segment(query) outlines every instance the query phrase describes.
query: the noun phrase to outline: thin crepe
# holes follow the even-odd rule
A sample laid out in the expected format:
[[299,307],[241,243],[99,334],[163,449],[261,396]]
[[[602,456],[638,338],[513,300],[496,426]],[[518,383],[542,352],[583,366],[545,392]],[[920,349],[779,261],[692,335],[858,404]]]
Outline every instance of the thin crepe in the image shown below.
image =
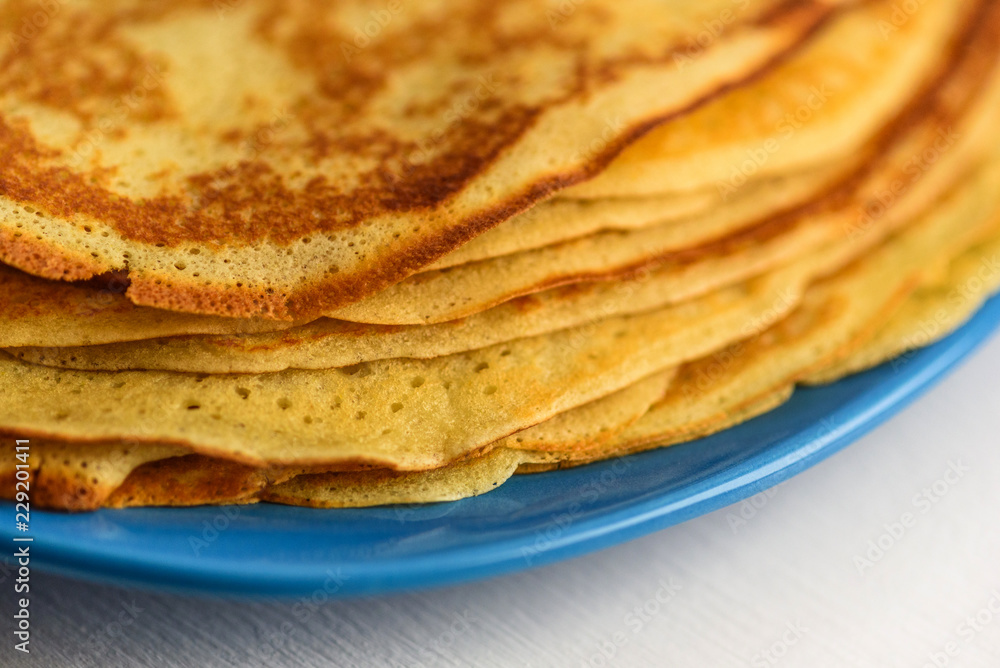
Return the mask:
[[659,127],[627,149],[600,176],[564,191],[566,196],[588,198],[635,196],[712,189],[728,197],[755,179],[849,159],[904,104],[925,73],[934,69],[957,25],[965,21],[978,3],[950,0],[905,4],[893,0],[868,3],[858,11],[845,14],[808,45],[757,81],[734,90],[684,118]]
[[[184,445],[197,451],[258,465],[364,462],[397,469],[435,468],[468,454],[504,436],[625,387],[657,371],[701,356],[746,336],[748,327],[764,329],[795,306],[809,280],[853,258],[859,239],[844,239],[839,247],[798,262],[742,288],[739,299],[724,291],[709,298],[632,317],[611,318],[583,328],[511,342],[469,354],[429,360],[388,360],[335,371],[289,371],[272,374],[218,377],[154,372],[93,373],[50,369],[8,359],[0,360],[0,380],[20,390],[0,407],[0,430],[75,440],[125,439]],[[882,313],[897,295],[905,296],[931,261],[948,249],[961,248],[964,240],[992,224],[1000,169],[992,162],[896,237],[823,284],[841,300],[842,319],[824,327],[824,345],[835,350]],[[768,369],[780,377],[785,365],[817,361],[814,341]]]
[[416,275],[362,301],[328,314],[339,319],[382,324],[430,324],[467,316],[523,294],[577,281],[618,279],[645,268],[667,265],[676,266],[679,276],[675,290],[680,300],[725,284],[719,281],[745,278],[820,245],[850,226],[866,228],[889,224],[892,218],[907,218],[928,204],[987,149],[997,131],[994,117],[997,100],[997,61],[1000,50],[1000,7],[991,4],[989,12],[966,31],[954,36],[952,59],[927,81],[923,90],[857,157],[862,166],[815,200],[777,215],[710,244],[679,250],[673,237],[676,227],[670,224],[634,231],[601,233],[555,246]]
[[[499,442],[488,454],[427,472],[378,471],[337,473],[305,473],[286,481],[269,483],[270,475],[246,466],[195,457],[179,457],[177,448],[147,447],[145,458],[132,448],[78,444],[33,444],[35,451],[64,475],[46,480],[36,473],[33,484],[41,492],[42,506],[86,510],[102,505],[112,506],[269,501],[319,507],[341,507],[446,501],[473,495],[494,489],[516,471],[522,473],[576,465],[703,436],[769,410],[790,397],[798,364],[802,368],[819,363],[829,381],[856,368],[849,360],[871,360],[870,350],[885,351],[885,341],[895,340],[897,353],[914,344],[913,337],[925,335],[928,318],[939,326],[935,337],[950,332],[1000,284],[1000,272],[990,271],[1000,253],[1000,207],[993,212],[994,225],[974,226],[969,235],[978,239],[954,258],[946,252],[923,271],[922,284],[896,309],[898,283],[881,295],[890,295],[886,309],[869,311],[878,322],[888,320],[873,338],[864,339],[872,327],[842,328],[851,311],[836,303],[848,293],[832,287],[847,274],[851,283],[859,279],[855,266],[824,283],[791,318],[721,352],[683,366],[668,392],[648,415],[608,446],[608,439],[588,443],[571,415],[620,398],[615,395],[554,418],[570,428],[569,438],[557,439],[561,446],[540,452],[508,450],[511,439]],[[784,382],[759,384],[760,372],[775,365],[792,352],[817,345],[818,359],[784,366]],[[65,484],[67,470],[78,475],[81,450],[103,483],[94,494],[75,496],[65,488],[86,487],[88,480]],[[76,458],[59,467],[63,449]],[[830,351],[840,351],[841,361],[829,365]],[[631,420],[618,418],[617,425],[626,429]],[[826,336],[832,323],[836,336],[832,341]],[[545,422],[524,434],[546,427]]]
[[[38,507],[78,511],[138,505],[186,505],[253,502],[270,485],[276,485],[292,478],[357,472],[348,470],[332,471],[325,469],[364,469],[360,466],[322,467],[256,467],[194,454],[188,449],[171,446],[128,443],[77,443],[32,439],[29,469],[33,503]],[[654,375],[615,393],[561,414],[545,422],[512,435],[491,445],[491,450],[558,451],[586,445],[592,447],[608,441],[640,417],[652,404],[663,396],[673,376],[671,370]],[[470,464],[476,470],[492,467],[493,456],[480,454],[463,459],[461,465],[451,463],[448,468],[468,471]],[[17,459],[11,457],[0,469],[0,490],[13,491]],[[395,488],[406,481],[405,473],[383,471],[374,479]],[[440,485],[423,485],[421,489],[438,490]],[[371,498],[385,498],[377,492],[367,491]],[[348,478],[340,477],[341,488]]]
[[347,368],[321,371],[291,370],[267,374],[214,376],[150,371],[96,372],[61,370],[23,363],[5,355],[0,359],[0,381],[19,390],[0,405],[0,430],[75,440],[137,440],[184,445],[201,452],[254,464],[362,461],[398,469],[434,468],[509,434],[627,386],[648,375],[736,340],[747,321],[780,317],[827,258],[805,258],[793,267],[705,298],[637,316],[616,317],[549,335],[522,339],[468,353],[425,360],[403,359],[381,360]]
[[[15,32],[37,9],[27,2],[4,5],[0,20],[12,36],[0,50],[0,260],[41,277],[76,281],[113,271],[128,271],[127,298],[138,304],[204,314],[301,319],[318,316],[389,286],[555,191],[596,173],[642,132],[751,77],[803,42],[830,17],[840,0],[759,0],[736,11],[731,1],[592,0],[556,22],[532,0],[416,3],[396,13],[355,0],[337,3],[252,0],[223,6],[204,0],[149,3],[138,0],[89,0],[56,11],[31,40]],[[732,18],[683,69],[674,57],[723,14]],[[372,22],[371,10],[391,13],[373,37],[361,31]]]

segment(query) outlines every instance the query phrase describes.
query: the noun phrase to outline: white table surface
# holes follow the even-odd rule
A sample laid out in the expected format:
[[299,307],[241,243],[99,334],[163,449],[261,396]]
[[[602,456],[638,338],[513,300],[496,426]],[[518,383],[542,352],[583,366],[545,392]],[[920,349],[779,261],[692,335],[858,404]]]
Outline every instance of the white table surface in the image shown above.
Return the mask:
[[[141,593],[33,573],[33,652],[28,659],[13,650],[10,621],[14,598],[9,580],[0,586],[3,626],[0,666],[178,666],[201,668],[220,666],[740,666],[1000,666],[1000,339],[995,339],[940,385],[889,422],[830,459],[757,499],[760,508],[743,524],[734,521],[742,507],[731,507],[621,546],[562,563],[485,582],[388,598],[329,603],[304,615],[294,615],[289,604],[233,602]],[[889,526],[899,535],[883,554],[865,555]],[[910,527],[896,526],[907,512]]]

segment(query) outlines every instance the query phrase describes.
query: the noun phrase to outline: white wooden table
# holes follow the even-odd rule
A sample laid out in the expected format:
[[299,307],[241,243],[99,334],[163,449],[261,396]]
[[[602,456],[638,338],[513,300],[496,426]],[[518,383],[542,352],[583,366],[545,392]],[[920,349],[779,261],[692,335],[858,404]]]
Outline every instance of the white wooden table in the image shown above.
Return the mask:
[[13,651],[10,621],[14,598],[7,582],[3,585],[0,666],[187,666],[574,666],[807,666],[1000,666],[1000,339],[996,339],[944,382],[897,417],[831,459],[756,499],[757,506],[734,506],[631,543],[567,562],[482,583],[390,598],[337,602],[296,614],[289,604],[232,602],[140,593],[34,573],[32,653],[29,660]]

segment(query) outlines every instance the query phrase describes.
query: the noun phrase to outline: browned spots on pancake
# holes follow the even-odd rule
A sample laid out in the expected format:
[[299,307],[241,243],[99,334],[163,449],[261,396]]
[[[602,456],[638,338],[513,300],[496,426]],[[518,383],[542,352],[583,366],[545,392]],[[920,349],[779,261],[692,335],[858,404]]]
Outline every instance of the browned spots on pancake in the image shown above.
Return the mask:
[[[3,9],[0,28],[8,37],[9,47],[0,60],[0,90],[39,104],[72,113],[87,125],[96,124],[101,116],[127,116],[130,123],[152,122],[168,116],[171,108],[160,80],[165,74],[162,63],[141,54],[138,48],[121,37],[117,29],[125,23],[148,18],[177,9],[181,3],[140,3],[129,11],[102,13],[88,12],[65,2],[42,3],[35,0],[8,0]],[[101,45],[98,51],[92,45]]]
[[559,288],[559,297],[562,298],[571,299],[585,294],[593,290],[593,283],[578,282],[566,285]]
[[113,487],[102,483],[98,478],[89,479],[82,475],[60,470],[50,470],[43,466],[37,473],[32,485],[33,491],[32,501],[38,507],[80,512],[96,510],[113,491]]
[[156,308],[188,312],[216,314],[233,317],[261,316],[270,319],[291,321],[298,317],[289,310],[286,295],[276,293],[270,294],[242,286],[208,286],[201,283],[176,281],[169,282],[156,278],[132,273],[130,286],[126,294],[136,305],[156,304]]
[[[422,209],[438,205],[467,184],[531,126],[539,109],[504,104],[496,88],[503,84],[473,70],[456,95],[440,97],[422,111],[425,116],[440,120],[430,137],[418,142],[403,142],[377,129],[358,134],[344,127],[384,83],[387,73],[442,46],[444,39],[473,25],[484,35],[484,42],[470,42],[478,51],[464,55],[471,61],[545,39],[558,40],[551,29],[513,37],[491,33],[493,6],[476,3],[464,11],[456,7],[398,38],[377,43],[346,63],[340,45],[348,36],[331,33],[326,2],[305,3],[301,11],[290,10],[284,2],[267,2],[259,22],[261,34],[284,48],[294,63],[314,74],[323,97],[300,100],[294,114],[310,131],[306,147],[286,145],[278,139],[266,147],[269,153],[295,152],[307,148],[318,160],[335,152],[376,157],[380,164],[360,177],[361,188],[346,191],[318,176],[302,189],[292,189],[268,163],[259,159],[189,177],[190,197],[167,194],[139,202],[124,199],[93,181],[92,174],[80,174],[58,167],[39,167],[41,150],[29,134],[6,127],[0,131],[0,151],[18,156],[18,165],[9,162],[7,172],[17,170],[21,188],[0,181],[2,192],[14,200],[35,203],[49,213],[63,218],[78,213],[110,224],[128,240],[172,246],[183,241],[243,245],[263,240],[285,245],[306,235],[354,227],[381,213]],[[5,82],[9,90],[52,107],[69,110],[88,122],[95,114],[95,108],[122,97],[138,85],[156,64],[143,58],[117,34],[121,25],[158,18],[155,10],[138,8],[125,12],[99,13],[76,22],[76,16],[54,16],[51,25],[24,48],[7,53],[8,66],[8,79],[20,76],[40,89],[36,96],[12,80]],[[113,74],[80,62],[73,54],[89,52],[88,43],[114,48],[112,62],[122,62],[123,72]],[[140,119],[154,120],[167,114],[160,86],[146,98]],[[64,81],[63,70],[90,73],[85,81]],[[52,60],[64,65],[40,77],[38,66]],[[160,4],[160,16],[191,3]],[[241,134],[233,129],[220,138],[227,143],[241,140]],[[278,38],[274,27],[293,22]]]
[[[461,126],[477,131],[443,138],[444,148],[427,164],[404,163],[377,168],[361,178],[371,184],[347,193],[320,176],[313,178],[305,189],[294,190],[264,161],[249,162],[189,177],[191,196],[163,195],[140,202],[124,198],[81,174],[60,166],[45,166],[46,158],[54,157],[52,151],[38,145],[27,131],[0,121],[0,191],[13,200],[30,203],[50,215],[71,219],[78,214],[108,223],[126,238],[145,243],[173,245],[184,242],[244,245],[266,240],[285,245],[310,234],[325,233],[356,227],[368,218],[393,211],[429,208],[447,199],[490,163],[508,143],[530,126],[535,112],[517,109],[488,128],[468,121]],[[406,149],[419,150],[413,143]]]
[[[187,505],[237,503],[251,503],[265,497],[269,487],[299,476],[332,482],[353,481],[378,481],[400,477],[406,473],[377,467],[364,461],[347,460],[335,463],[300,466],[276,466],[265,468],[252,467],[222,459],[192,454],[148,462],[135,468],[118,488],[109,494],[107,490],[85,490],[91,498],[97,498],[97,503],[88,507],[78,507],[73,509],[92,509],[99,506],[116,507],[159,505],[180,506]],[[67,508],[55,503],[48,503],[48,507]]]
[[[438,207],[480,173],[529,128],[543,108],[586,94],[587,81],[614,78],[623,67],[666,60],[674,53],[672,45],[655,54],[638,52],[603,61],[588,53],[588,43],[542,23],[528,31],[504,31],[496,17],[499,8],[491,3],[465,3],[451,6],[440,16],[422,18],[410,31],[375,41],[347,60],[341,48],[352,39],[329,24],[327,4],[316,0],[289,7],[285,2],[263,2],[257,30],[263,38],[281,47],[298,67],[313,74],[322,95],[297,102],[295,117],[310,130],[306,148],[318,159],[337,151],[377,158],[379,166],[360,176],[361,187],[347,192],[317,176],[302,191],[292,189],[263,159],[189,177],[190,197],[184,200],[171,193],[140,202],[125,201],[110,191],[58,169],[38,169],[32,152],[22,150],[25,141],[0,132],[0,143],[24,155],[16,169],[34,188],[3,188],[6,195],[18,201],[34,202],[58,217],[77,212],[109,223],[127,239],[170,246],[183,242],[251,244],[264,240],[284,245],[311,233],[323,233],[354,227],[379,214]],[[377,129],[352,133],[350,123],[384,85],[387,74],[415,60],[429,59],[448,44],[463,44],[459,59],[469,64],[468,79],[455,82],[455,90],[408,112],[439,121],[430,136],[416,142],[403,142]],[[90,17],[80,27],[58,15],[32,46],[7,56],[35,67],[36,59],[50,56],[69,62],[68,54],[84,50],[89,41],[111,42],[118,60],[140,68],[151,66],[117,35],[124,24],[151,20],[189,6],[210,6],[210,2],[186,2],[127,5],[127,10]],[[508,53],[545,43],[575,54],[581,71],[576,85],[531,108],[504,102],[502,91],[520,84],[516,76],[481,69]],[[134,69],[75,87],[32,74],[47,91],[87,89],[88,99],[113,99],[134,85],[140,71]],[[63,91],[64,100],[42,100],[59,108],[69,105],[83,117],[86,104]],[[58,49],[48,42],[70,28],[76,37]],[[303,149],[276,141],[266,151],[278,153]],[[226,142],[239,140],[237,131],[223,134]],[[594,13],[581,11],[577,21]]]
[[[109,224],[127,239],[148,244],[194,243],[243,246],[263,241],[286,245],[304,236],[357,227],[381,213],[420,212],[413,221],[433,223],[391,245],[392,262],[363,263],[347,275],[317,277],[286,295],[273,281],[263,286],[208,286],[182,277],[165,279],[161,272],[135,273],[129,295],[134,301],[164,308],[234,315],[266,314],[273,317],[322,312],[357,300],[397,281],[557,189],[596,173],[627,145],[649,129],[724,92],[725,86],[692,102],[688,108],[655,115],[609,141],[602,153],[568,171],[543,178],[521,192],[502,193],[492,206],[462,220],[448,221],[447,202],[489,167],[551,107],[586,98],[593,87],[638,64],[669,63],[679,45],[625,51],[611,57],[595,52],[587,41],[571,32],[550,29],[546,22],[508,29],[493,17],[500,9],[492,3],[450,4],[444,17],[424,17],[418,28],[380,38],[348,60],[341,51],[342,36],[323,19],[327,4],[314,0],[294,4],[260,0],[259,36],[280,47],[296,67],[313,75],[319,94],[296,101],[292,113],[307,131],[305,143],[281,135],[253,160],[189,178],[184,195],[168,192],[139,202],[122,198],[88,177],[53,164],[41,155],[44,150],[5,119],[0,119],[0,155],[11,158],[0,163],[0,192],[12,200],[30,203],[56,217],[88,216]],[[406,142],[352,119],[363,118],[372,93],[386,86],[386,74],[412,58],[431,57],[448,43],[461,45],[460,53],[448,52],[450,61],[460,63],[469,76],[456,78],[449,93],[412,105],[405,112],[439,120],[435,130],[419,140]],[[491,72],[488,68],[519,52],[542,44],[569,55],[575,66],[571,79],[528,107],[502,92],[520,85],[516,72]],[[377,165],[359,176],[360,187],[351,189],[318,176],[296,187],[271,163],[290,155],[311,155],[316,159],[344,152]],[[803,40],[829,16],[829,6],[818,0],[796,3],[794,11],[771,18],[791,27],[778,39]],[[103,29],[112,46],[122,24],[147,20],[179,8],[213,5],[192,0],[172,3],[127,3]],[[68,274],[58,266],[25,256],[25,252],[0,239],[2,258],[39,274],[62,278],[86,276],[85,271]],[[92,89],[105,103],[133,78],[122,75]],[[83,118],[92,113],[89,98],[70,98],[72,109]],[[582,9],[572,19],[601,25],[600,13]],[[734,21],[725,30],[741,30],[746,22]],[[93,40],[98,33],[83,31],[78,39]],[[122,48],[139,50],[122,39]],[[69,14],[55,17],[53,28]],[[53,244],[47,255],[59,255]]]
[[535,295],[529,294],[514,299],[509,302],[510,306],[520,313],[526,313],[539,310],[543,304],[542,300]]
[[[871,194],[865,188],[871,175],[886,168],[885,159],[896,143],[920,125],[932,125],[936,128],[946,128],[957,121],[967,107],[975,101],[981,91],[971,83],[984,78],[997,66],[1000,49],[1000,6],[986,2],[979,5],[953,39],[938,71],[932,74],[908,104],[864,148],[855,168],[807,202],[779,212],[724,237],[698,246],[651,256],[606,270],[559,274],[549,279],[520,287],[518,292],[504,295],[508,299],[528,293],[557,288],[570,290],[587,282],[634,278],[645,272],[676,266],[692,265],[708,258],[750,251],[809,223],[814,217],[844,209],[862,210]],[[924,174],[911,174],[906,165],[894,172],[883,175],[880,181],[901,182],[912,188]],[[418,274],[408,280],[414,283],[431,281],[445,269]]]

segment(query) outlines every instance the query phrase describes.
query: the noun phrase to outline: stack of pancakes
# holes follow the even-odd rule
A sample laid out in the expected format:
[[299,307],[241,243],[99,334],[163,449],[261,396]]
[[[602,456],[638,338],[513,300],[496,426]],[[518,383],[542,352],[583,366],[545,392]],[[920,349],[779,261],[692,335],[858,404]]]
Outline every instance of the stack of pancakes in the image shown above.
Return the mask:
[[[13,38],[0,47],[0,427],[6,441],[29,439],[34,505],[78,510],[109,506],[270,502],[327,507],[452,500],[493,490],[513,474],[572,466],[697,438],[763,413],[786,400],[798,383],[829,382],[937,339],[961,324],[1000,284],[1000,4],[986,0],[801,0],[435,2],[115,1],[47,5],[5,2],[0,23]],[[13,497],[14,451],[0,465],[3,495]]]

